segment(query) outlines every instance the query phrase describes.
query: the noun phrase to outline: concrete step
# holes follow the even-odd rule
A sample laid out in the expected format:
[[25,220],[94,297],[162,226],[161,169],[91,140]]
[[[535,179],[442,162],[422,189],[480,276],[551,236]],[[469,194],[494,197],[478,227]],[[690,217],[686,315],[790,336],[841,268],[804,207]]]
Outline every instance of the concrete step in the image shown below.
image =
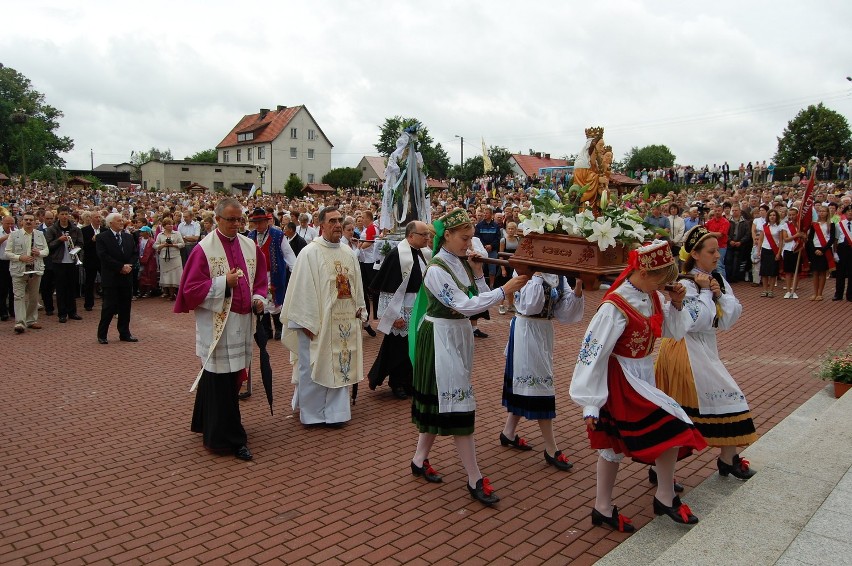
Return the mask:
[[[691,528],[675,524],[668,518],[658,517],[596,563],[605,566],[636,566],[640,564],[681,564],[718,566],[725,564],[775,564],[789,549],[794,552],[783,559],[785,564],[808,564],[793,556],[799,542],[808,545],[817,542],[805,531],[802,542],[797,539],[852,465],[852,396],[848,395],[835,401],[830,385],[810,399],[744,451],[743,455],[758,473],[746,483],[730,477],[724,479],[716,473],[682,497],[702,522]],[[842,483],[837,496],[844,496]],[[836,497],[828,502],[837,504]]]

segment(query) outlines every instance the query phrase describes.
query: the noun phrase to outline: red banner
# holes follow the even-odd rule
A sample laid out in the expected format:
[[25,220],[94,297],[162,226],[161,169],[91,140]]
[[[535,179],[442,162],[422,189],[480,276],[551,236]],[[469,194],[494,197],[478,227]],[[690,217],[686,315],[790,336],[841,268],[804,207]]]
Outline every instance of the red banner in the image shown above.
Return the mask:
[[807,185],[806,190],[802,199],[802,204],[798,219],[799,229],[807,233],[812,224],[814,203],[814,190],[815,182],[816,168],[815,165],[812,169],[812,173]]

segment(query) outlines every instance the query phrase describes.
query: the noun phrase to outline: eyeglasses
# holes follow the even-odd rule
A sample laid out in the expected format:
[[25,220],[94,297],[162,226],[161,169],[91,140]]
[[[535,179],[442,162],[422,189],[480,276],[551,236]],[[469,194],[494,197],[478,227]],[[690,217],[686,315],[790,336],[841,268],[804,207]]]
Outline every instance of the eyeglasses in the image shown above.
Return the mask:
[[429,236],[429,233],[412,232],[412,234],[420,236],[427,237]]
[[224,222],[235,223],[243,221],[243,217],[218,217],[218,218],[220,222]]

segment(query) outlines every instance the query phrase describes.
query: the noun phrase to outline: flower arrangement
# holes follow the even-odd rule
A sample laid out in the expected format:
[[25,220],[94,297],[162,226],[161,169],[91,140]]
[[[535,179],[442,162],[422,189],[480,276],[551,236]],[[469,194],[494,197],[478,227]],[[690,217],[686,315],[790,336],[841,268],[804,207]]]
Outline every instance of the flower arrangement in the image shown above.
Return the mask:
[[841,383],[852,384],[852,343],[844,349],[837,351],[829,351],[824,355],[815,374],[821,379]]
[[574,185],[566,191],[559,191],[552,189],[540,189],[535,197],[531,199],[533,206],[528,213],[520,215],[523,220],[519,226],[524,234],[535,233],[553,233],[580,236],[591,242],[596,243],[601,251],[620,243],[629,246],[641,244],[652,237],[654,232],[651,226],[644,222],[634,206],[639,196],[636,191],[610,202],[607,192],[602,193],[600,215],[596,217],[590,208],[584,207],[577,201],[584,191],[583,187]]

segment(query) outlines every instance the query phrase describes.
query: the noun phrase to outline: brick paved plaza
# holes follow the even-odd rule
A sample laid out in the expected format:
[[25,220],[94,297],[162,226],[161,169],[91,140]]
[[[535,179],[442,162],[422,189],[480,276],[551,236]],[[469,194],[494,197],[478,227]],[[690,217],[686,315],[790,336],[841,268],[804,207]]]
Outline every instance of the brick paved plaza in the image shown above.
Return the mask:
[[[492,337],[476,341],[475,385],[478,399],[476,435],[480,465],[503,499],[495,509],[485,508],[468,497],[462,468],[450,439],[438,439],[429,460],[445,477],[437,486],[413,478],[408,467],[417,440],[408,402],[395,400],[387,387],[370,392],[364,382],[351,421],[342,429],[304,428],[289,409],[292,390],[287,353],[279,343],[271,344],[275,381],[275,415],[271,417],[258,379],[253,397],[241,405],[254,462],[209,454],[189,428],[193,395],[187,392],[200,364],[194,353],[194,317],[170,313],[172,304],[157,298],[133,302],[132,332],[141,339],[137,344],[119,343],[113,326],[109,346],[97,345],[95,334],[100,304],[80,322],[57,323],[56,317],[44,317],[44,329],[15,337],[12,322],[0,324],[5,363],[5,400],[0,423],[0,559],[1,564],[329,564],[591,564],[626,537],[589,524],[596,454],[588,448],[580,411],[568,398],[569,381],[581,336],[603,293],[590,291],[583,323],[557,329],[555,366],[558,386],[556,437],[576,467],[566,474],[544,464],[538,426],[523,422],[519,430],[537,449],[524,453],[502,448],[497,440],[506,416],[500,403],[503,357],[509,318],[495,313],[479,326]],[[759,289],[742,283],[733,287],[746,309],[735,330],[720,335],[720,353],[749,398],[759,433],[764,433],[825,385],[810,374],[816,358],[828,347],[842,347],[851,337],[835,332],[836,322],[852,313],[850,303],[816,302],[760,298]],[[623,464],[614,501],[640,528],[651,520],[651,493],[644,465]],[[707,451],[678,465],[678,477],[690,490],[715,471],[715,454]],[[382,339],[365,337],[365,375]],[[798,294],[809,297],[811,281],[805,280]]]

